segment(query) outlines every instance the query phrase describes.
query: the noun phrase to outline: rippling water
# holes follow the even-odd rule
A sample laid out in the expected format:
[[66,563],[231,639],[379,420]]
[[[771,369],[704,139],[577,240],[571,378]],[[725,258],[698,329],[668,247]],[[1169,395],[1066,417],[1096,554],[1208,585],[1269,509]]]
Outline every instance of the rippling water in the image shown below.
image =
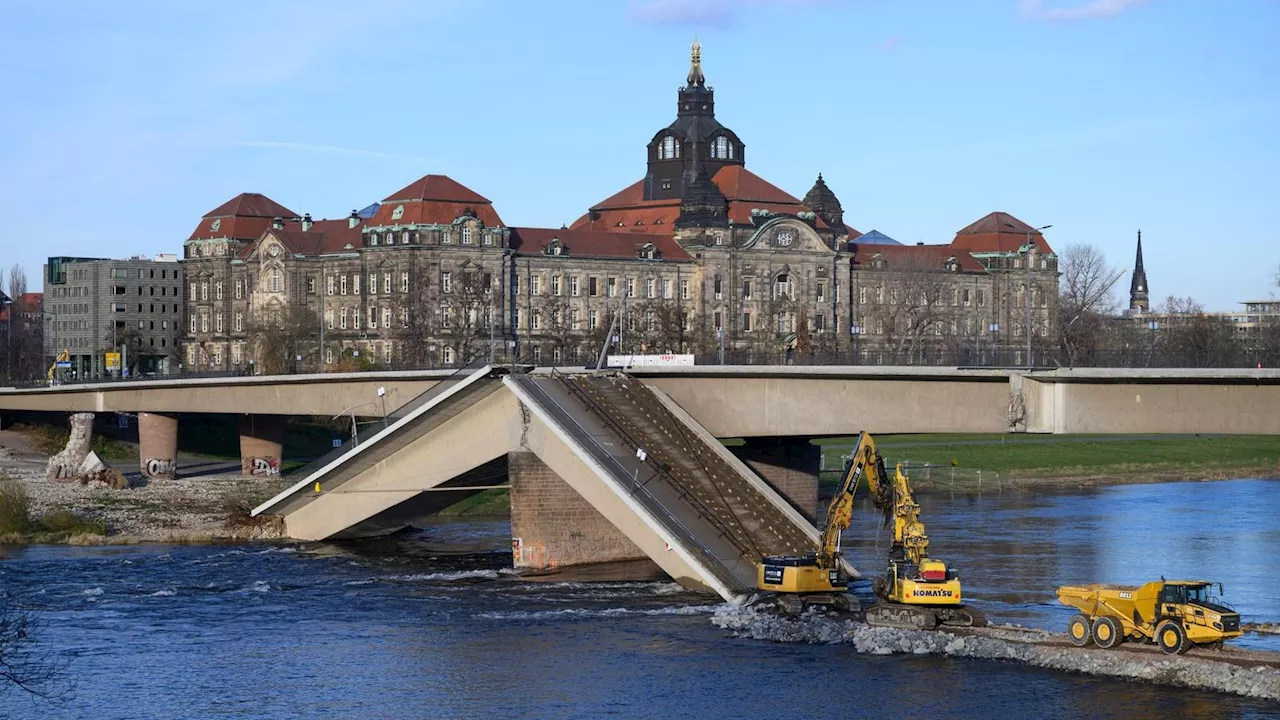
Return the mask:
[[[519,582],[508,570],[509,529],[505,523],[442,522],[404,539],[353,545],[37,548],[9,552],[0,563],[0,592],[44,609],[43,641],[74,655],[69,669],[77,685],[63,705],[50,708],[11,694],[1,700],[0,716],[10,718],[466,718],[885,717],[910,716],[1079,718],[1274,717],[1278,706],[1223,696],[1068,675],[1008,664],[935,658],[858,656],[848,647],[778,645],[728,638],[707,621],[715,600],[664,582],[588,584]],[[1239,482],[1118,487],[1080,494],[1008,494],[970,498],[924,497],[934,552],[961,567],[967,590],[994,614],[1027,624],[1057,627],[1069,613],[1052,605],[1052,588],[1060,582],[1137,581],[1152,573],[1220,578],[1246,619],[1275,620],[1280,581],[1267,575],[1280,548],[1275,522],[1280,483]],[[854,561],[865,570],[883,560],[884,540],[877,548],[874,512],[863,510],[849,540]]]

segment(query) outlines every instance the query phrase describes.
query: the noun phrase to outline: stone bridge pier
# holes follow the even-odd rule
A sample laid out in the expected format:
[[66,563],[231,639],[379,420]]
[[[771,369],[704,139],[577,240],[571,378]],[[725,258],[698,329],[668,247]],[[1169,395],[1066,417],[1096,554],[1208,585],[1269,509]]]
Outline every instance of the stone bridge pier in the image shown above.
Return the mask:
[[755,437],[746,439],[743,445],[729,448],[735,455],[752,469],[806,518],[813,524],[816,520],[818,509],[818,477],[821,465],[821,448],[809,442],[807,438],[783,438]]
[[143,477],[150,479],[166,479],[171,480],[177,477],[176,467],[177,455],[179,414],[173,413],[138,412],[139,451],[140,470]]
[[241,416],[239,427],[241,458],[241,476],[246,477],[267,477],[278,476],[281,472],[287,417],[282,415],[250,415]]

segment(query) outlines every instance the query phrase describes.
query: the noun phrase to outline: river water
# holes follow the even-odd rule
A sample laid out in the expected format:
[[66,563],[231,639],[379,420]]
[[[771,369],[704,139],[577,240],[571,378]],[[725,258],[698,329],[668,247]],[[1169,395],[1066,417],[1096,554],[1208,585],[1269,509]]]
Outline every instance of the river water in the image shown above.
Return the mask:
[[[42,609],[41,641],[68,654],[74,689],[55,707],[34,703],[18,694],[0,695],[0,717],[11,718],[516,718],[925,717],[1265,718],[1280,715],[1280,706],[1233,697],[1064,674],[1004,663],[936,658],[859,656],[847,646],[778,645],[727,637],[707,621],[717,599],[685,592],[669,582],[593,583],[519,581],[509,572],[509,528],[505,522],[457,521],[435,524],[409,536],[362,544],[97,547],[37,547],[9,551],[0,561],[0,594]],[[960,569],[967,593],[995,619],[1061,629],[1071,611],[1056,605],[1051,591],[1057,584],[1191,576],[1220,580],[1246,621],[1280,621],[1276,556],[1280,558],[1280,481],[1241,481],[1122,486],[1072,493],[1009,493],[969,497],[921,497],[934,552]],[[862,507],[847,540],[852,561],[869,573],[882,562],[888,546],[873,509]],[[1247,645],[1280,649],[1274,638],[1248,637]]]

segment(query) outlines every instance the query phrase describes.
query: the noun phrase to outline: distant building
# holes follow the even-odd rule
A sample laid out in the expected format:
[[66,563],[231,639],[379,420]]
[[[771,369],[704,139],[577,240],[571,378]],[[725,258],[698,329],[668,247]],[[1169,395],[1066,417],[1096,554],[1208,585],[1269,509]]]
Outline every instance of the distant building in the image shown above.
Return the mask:
[[120,352],[122,345],[127,345],[128,365],[136,373],[152,373],[176,370],[176,359],[183,315],[183,271],[175,255],[159,255],[154,260],[139,256],[127,259],[50,257],[43,269],[44,287],[44,354],[49,361],[65,350],[72,364],[66,377],[93,377],[107,374],[105,352]]
[[1135,263],[1131,281],[1129,311],[1137,313],[1144,313],[1150,311],[1149,288],[1143,262],[1141,231],[1139,229],[1137,237],[1137,246]]
[[730,358],[769,362],[811,355],[856,362],[938,363],[974,361],[999,345],[1007,362],[1022,363],[1027,332],[1048,343],[1056,314],[1057,258],[1040,231],[1004,212],[989,213],[942,244],[901,245],[879,231],[863,235],[846,221],[846,210],[820,174],[801,200],[745,168],[745,143],[715,117],[714,89],[706,82],[696,42],[685,84],[677,90],[676,119],[653,134],[645,146],[644,176],[597,203],[570,225],[556,229],[509,226],[487,198],[446,176],[426,175],[374,205],[340,220],[312,220],[260,194],[242,193],[204,215],[184,244],[187,308],[183,317],[182,361],[203,369],[264,369],[266,347],[275,366],[338,368],[345,363],[455,365],[490,351],[546,364],[592,362],[615,321],[626,352],[731,352]]

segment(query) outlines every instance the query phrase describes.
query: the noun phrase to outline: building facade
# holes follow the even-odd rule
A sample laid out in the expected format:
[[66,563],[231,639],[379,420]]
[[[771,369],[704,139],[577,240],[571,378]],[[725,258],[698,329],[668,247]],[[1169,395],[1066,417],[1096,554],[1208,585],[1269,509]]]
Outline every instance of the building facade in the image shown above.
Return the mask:
[[952,363],[976,362],[1001,347],[1009,361],[1022,364],[1026,337],[1051,339],[1057,299],[1057,258],[1039,231],[1005,213],[989,213],[943,244],[902,246],[878,232],[861,233],[846,223],[844,207],[821,175],[801,200],[746,169],[744,141],[714,116],[714,90],[707,84],[696,43],[685,85],[677,91],[676,118],[646,143],[644,177],[591,207],[575,223],[558,229],[508,226],[488,199],[446,176],[427,175],[346,219],[313,220],[259,194],[242,194],[206,214],[184,245],[185,300],[181,358],[185,365],[202,369],[276,372],[389,365],[454,366],[480,356],[551,364],[591,362],[609,338],[613,352],[687,352],[723,356],[729,361]]
[[182,334],[184,271],[175,255],[160,255],[152,259],[137,257],[119,260],[91,258],[51,257],[43,267],[44,289],[44,355],[49,361],[66,351],[72,366],[64,372],[64,378],[90,378],[119,373],[106,367],[106,352],[121,352],[131,374],[165,373],[175,370]]

